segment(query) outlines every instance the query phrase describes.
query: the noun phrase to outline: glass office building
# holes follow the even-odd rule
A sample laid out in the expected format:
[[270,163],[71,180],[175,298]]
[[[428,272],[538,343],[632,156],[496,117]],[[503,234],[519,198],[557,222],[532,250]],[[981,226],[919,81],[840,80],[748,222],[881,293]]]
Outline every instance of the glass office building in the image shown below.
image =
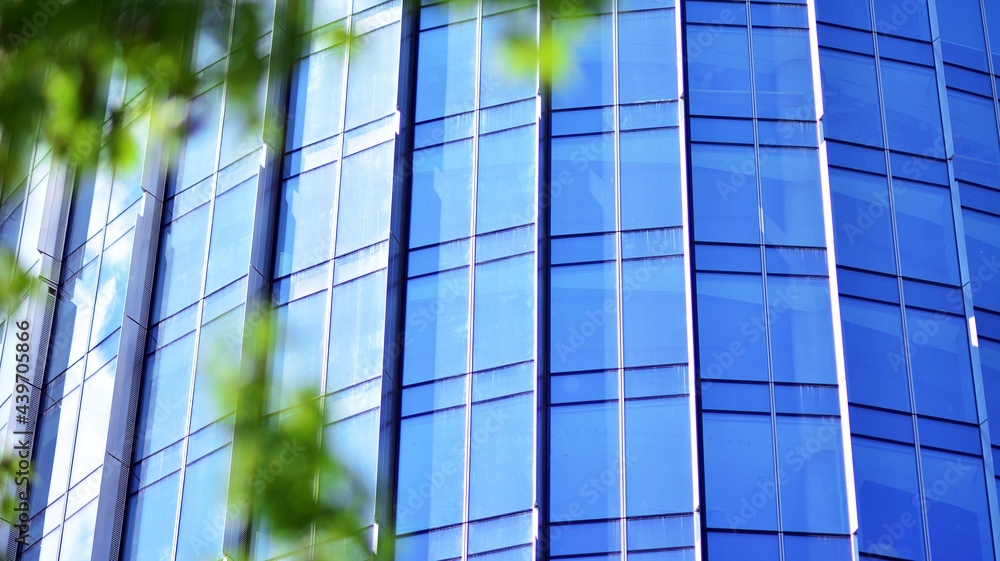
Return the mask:
[[[187,107],[191,125],[178,151],[167,152],[148,126],[163,108],[137,108],[125,130],[142,146],[140,166],[117,170],[103,151],[94,172],[74,174],[39,142],[30,172],[0,208],[0,239],[49,289],[0,321],[0,428],[11,451],[19,428],[14,397],[17,321],[31,321],[33,462],[29,538],[20,548],[7,524],[7,550],[26,560],[298,560],[341,554],[338,543],[284,543],[247,514],[243,493],[229,491],[238,404],[216,400],[210,373],[214,360],[248,361],[243,339],[271,307],[277,315],[263,422],[277,422],[308,400],[320,403],[326,426],[321,438],[357,479],[362,534],[380,558],[400,560],[791,561],[965,561],[997,559],[1000,542],[1000,361],[1000,0],[566,0],[539,5],[533,0],[313,0],[304,6],[305,33],[290,73],[266,63],[289,41],[284,2],[256,2],[267,20],[262,36],[246,40],[230,2],[210,3],[187,57],[206,85]],[[567,74],[552,84],[509,68],[511,34],[528,43],[561,38],[573,53]],[[269,68],[250,118],[243,116],[226,79],[231,59],[257,55]],[[109,108],[135,106],[149,77],[118,75],[108,88]],[[330,28],[351,30],[350,43],[331,41]],[[344,492],[316,481],[316,498]],[[228,44],[204,31],[230,29]]]

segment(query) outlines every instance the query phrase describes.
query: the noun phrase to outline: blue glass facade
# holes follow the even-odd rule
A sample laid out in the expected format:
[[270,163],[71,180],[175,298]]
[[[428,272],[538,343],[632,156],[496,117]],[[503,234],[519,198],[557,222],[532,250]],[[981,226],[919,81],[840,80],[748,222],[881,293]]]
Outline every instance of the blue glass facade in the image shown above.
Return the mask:
[[[1000,371],[1000,2],[991,0],[613,0],[596,2],[312,0],[304,3],[301,37],[281,27],[290,5],[256,0],[268,24],[252,39],[235,28],[232,2],[211,6],[185,57],[206,85],[183,111],[190,125],[173,152],[148,124],[164,116],[136,102],[144,77],[117,75],[108,87],[109,109],[128,108],[142,157],[135,168],[117,170],[102,151],[95,171],[77,174],[38,145],[30,172],[0,205],[0,240],[51,289],[0,320],[0,424],[8,451],[15,443],[13,324],[27,317],[35,327],[34,466],[29,541],[16,549],[19,560],[268,560],[377,557],[396,560],[807,561],[956,561],[997,559],[1000,542]],[[315,478],[312,497],[356,503],[366,553],[317,539],[316,528],[303,528],[304,540],[281,540],[248,513],[246,491],[230,483],[245,403],[218,401],[210,372],[219,359],[250,375],[244,337],[272,310],[277,324],[259,422],[278,423],[306,404],[321,405],[324,447],[338,455],[358,485],[348,490]],[[565,73],[550,85],[539,72],[511,73],[512,39],[523,45],[563,45],[570,54]],[[268,67],[248,118],[235,103],[227,76],[231,58],[256,55]],[[288,73],[268,61],[295,45]],[[209,29],[230,29],[224,45]]]

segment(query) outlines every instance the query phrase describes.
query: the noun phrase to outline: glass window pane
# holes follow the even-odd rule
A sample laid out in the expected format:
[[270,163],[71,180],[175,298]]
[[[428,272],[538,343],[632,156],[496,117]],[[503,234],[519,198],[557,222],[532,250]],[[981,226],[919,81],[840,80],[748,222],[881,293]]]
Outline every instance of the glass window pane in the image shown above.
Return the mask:
[[48,368],[50,373],[59,373],[75,362],[87,352],[95,303],[95,295],[98,279],[98,260],[93,260],[79,272],[68,279],[62,281],[62,287],[58,294],[58,302]]
[[709,561],[742,561],[750,559],[771,560],[780,558],[778,539],[776,535],[758,534],[741,534],[714,532],[709,534]]
[[441,527],[461,522],[463,509],[463,477],[465,461],[464,425],[465,411],[463,407],[401,421],[400,431],[399,476],[397,499],[396,530],[399,534],[425,529]]
[[276,246],[276,276],[281,277],[325,261],[329,259],[333,224],[333,203],[339,165],[333,164],[299,175],[286,181],[282,189],[282,200],[279,206],[278,231]]
[[612,21],[608,15],[566,19],[554,19],[552,23],[552,36],[565,38],[572,47],[571,59],[573,62],[565,80],[554,83],[552,90],[552,105],[554,109],[611,105],[613,101],[613,86]]
[[940,158],[944,157],[944,150],[937,80],[933,69],[883,59],[881,62],[883,95],[885,107],[885,117],[888,134],[888,144],[891,149]]
[[472,520],[530,509],[533,505],[534,485],[534,447],[533,430],[535,410],[532,395],[489,402],[473,406],[471,422],[469,516]]
[[179,474],[174,474],[140,491],[131,497],[127,510],[128,515],[122,555],[123,559],[130,561],[138,561],[153,559],[169,558],[174,536],[174,522],[178,497]]
[[634,13],[623,13],[618,16],[619,60],[619,103],[634,103],[678,99],[674,10],[656,10]]
[[272,390],[268,410],[273,411],[285,409],[300,402],[305,398],[317,395],[322,369],[324,326],[326,319],[326,293],[325,291],[278,308],[276,318],[276,332],[272,379]]
[[[263,130],[265,107],[265,98],[267,94],[267,73],[269,60],[261,60],[263,72],[257,77],[257,84],[253,91],[248,92],[244,90],[249,88],[249,84],[243,88],[227,90],[226,112],[223,120],[219,169],[221,170],[253,152],[259,151],[263,142]],[[134,190],[137,191],[141,176],[132,181],[135,186]],[[245,165],[253,159],[240,163]],[[118,178],[116,177],[116,190],[118,187]]]
[[762,200],[764,215],[764,233],[765,243],[777,245],[822,247],[826,245],[824,227],[822,194],[818,156],[816,150],[779,149],[770,149],[761,159],[760,167]]
[[777,422],[778,456],[781,460],[780,479],[782,530],[808,533],[849,534],[844,457],[842,447],[840,419],[836,417],[818,418],[802,418],[778,416]]
[[335,135],[340,132],[341,120],[341,103],[343,88],[344,47],[340,45],[315,53],[300,61],[293,67],[288,112],[290,116],[286,141],[286,150],[307,146]]
[[102,260],[101,269],[101,277],[98,285],[97,300],[94,310],[94,319],[90,344],[95,345],[103,340],[122,325],[128,275],[131,262],[134,235],[125,235],[105,250]]
[[762,281],[761,276],[751,275],[702,274],[697,277],[698,302],[699,346],[703,376],[717,379],[768,380],[767,353]]
[[777,530],[774,453],[772,443],[771,419],[767,416],[705,413],[703,417],[703,429],[707,522],[711,528],[758,530]]
[[98,506],[98,501],[92,501],[91,503],[66,520],[63,530],[60,558],[65,559],[73,558],[78,559],[90,559],[93,546]]
[[893,187],[901,267],[903,276],[947,283],[954,285],[959,285],[958,258],[950,193],[947,189],[894,180]]
[[815,99],[813,93],[810,44],[808,30],[754,27],[752,32],[754,77],[757,117],[762,118],[808,120],[815,120]]
[[534,335],[535,323],[534,305],[535,295],[535,267],[533,254],[520,257],[493,262],[477,266],[475,291],[473,369],[477,371],[533,359],[535,350]]
[[1000,33],[1000,5],[994,2],[987,1],[984,6],[986,11],[988,37],[990,41],[990,49],[995,67],[1000,62]]
[[906,319],[915,399],[917,412],[927,415],[972,422],[977,418],[970,359],[970,348],[965,322],[963,318],[914,309],[906,309]]
[[[980,340],[980,354],[987,414],[987,418],[993,420],[1000,419],[1000,343],[987,340]],[[1000,431],[991,429],[990,434],[993,445],[1000,445]]]
[[910,0],[905,4],[905,8],[896,0],[874,0],[876,30],[882,32],[917,39],[930,40],[930,31],[928,11],[926,0]]
[[996,114],[993,100],[949,90],[948,98],[950,117],[953,130],[961,134],[954,134],[955,152],[954,164],[956,177],[995,187],[1000,186],[1000,147],[996,122]]
[[468,267],[457,270],[410,280],[407,287],[406,324],[403,369],[403,383],[407,385],[467,372],[467,359],[469,327],[468,309],[469,273]]
[[837,264],[893,274],[896,273],[893,224],[890,209],[888,186],[885,177],[849,171],[837,168],[829,168],[832,193]]
[[480,137],[476,213],[476,223],[477,233],[489,232],[535,222],[536,178],[535,156],[537,141],[535,126],[529,126]]
[[413,156],[412,198],[409,247],[419,247],[471,236],[472,172],[473,160],[471,139],[416,151]]
[[768,276],[767,283],[772,368],[774,380],[781,382],[837,384],[835,353],[833,347],[833,322],[830,301],[828,279],[822,278],[784,277]]
[[512,70],[505,40],[513,34],[534,36],[536,25],[536,9],[529,8],[483,18],[482,25],[480,103],[482,107],[489,107],[523,99],[535,97],[537,88],[534,79]]
[[621,133],[620,138],[621,166],[621,226],[625,230],[681,226],[680,148],[677,129],[659,129],[655,130]]
[[613,264],[591,264],[577,266],[552,268],[551,275],[551,367],[553,372],[614,368],[618,366],[617,339],[617,304],[615,270]]
[[918,500],[919,496],[918,480],[914,450],[910,447],[855,437],[852,444],[859,518],[858,542],[862,553],[919,561],[924,561],[923,522]]
[[190,431],[194,432],[232,412],[236,405],[228,399],[220,399],[219,377],[215,369],[220,363],[235,366],[240,364],[240,357],[244,332],[243,327],[245,307],[241,305],[203,326],[199,344],[199,350],[192,401]]
[[221,119],[222,87],[217,86],[193,99],[190,104],[189,128],[186,134],[183,155],[178,163],[175,181],[168,184],[168,196],[184,190],[209,176],[216,169],[219,128]]
[[718,241],[760,243],[759,205],[756,178],[756,159],[753,147],[694,144],[692,148],[694,222],[694,234],[698,241]]
[[137,430],[137,442],[135,448],[135,459],[141,459],[175,442],[184,436],[190,387],[191,371],[194,357],[194,335],[190,334],[152,354],[147,360],[144,372]]
[[973,292],[973,298],[976,306],[1000,311],[1000,218],[968,210],[963,210],[963,221],[969,270],[972,280],[970,285]]
[[225,523],[227,516],[227,494],[229,485],[230,447],[226,447],[204,458],[189,466],[185,478],[180,517],[177,557],[194,559],[222,557],[223,536],[225,532]]
[[383,359],[386,294],[386,271],[380,272],[334,287],[330,328],[331,332],[327,392],[337,391],[382,375]]
[[35,458],[33,462],[34,471],[32,480],[31,505],[31,514],[37,513],[63,495],[68,486],[73,450],[73,438],[77,430],[80,405],[80,391],[73,391],[62,400],[57,406],[49,408],[40,418],[38,435],[35,444]]
[[324,445],[334,453],[357,485],[344,487],[341,481],[320,481],[320,493],[325,496],[331,496],[341,504],[358,504],[358,521],[367,524],[373,520],[374,514],[375,480],[378,473],[378,458],[380,410],[378,408],[336,423],[327,427],[324,432]]
[[[346,106],[346,126],[348,130],[393,113],[396,109],[400,32],[400,23],[395,23],[358,37],[352,38],[350,57]],[[324,109],[337,103],[326,102]],[[328,113],[324,113],[321,120],[326,119]],[[330,99],[328,91],[325,99]]]
[[422,121],[472,110],[474,106],[476,21],[469,21],[420,32],[417,68],[416,103],[416,120]]
[[951,557],[963,559],[994,559],[990,510],[987,504],[982,461],[978,458],[973,458],[923,449],[920,454],[923,471],[923,491],[928,504],[927,512],[932,558]]
[[394,143],[388,142],[354,155],[345,159],[343,165],[338,216],[337,239],[337,252],[338,256],[366,247],[387,238],[388,234],[391,205],[390,197],[392,188]]
[[679,258],[628,261],[623,264],[623,313],[624,361],[626,367],[668,364],[678,364],[687,362],[687,332],[684,266],[683,260]]
[[615,210],[614,145],[612,135],[587,136],[552,139],[552,195],[551,218],[553,235],[615,231]]
[[979,0],[948,0],[948,3],[941,3],[937,5],[937,15],[941,41],[943,57],[945,61],[958,63],[964,66],[985,70],[987,69],[986,47],[984,39],[983,19]]
[[840,301],[848,391],[851,402],[910,412],[910,402],[900,310],[898,306],[882,304],[864,300],[842,297]]
[[104,461],[111,414],[111,397],[113,394],[116,362],[112,362],[85,381],[80,410],[80,419],[77,431],[72,464],[73,468],[70,485],[74,485],[99,467]]
[[[882,147],[883,143],[879,95],[874,58],[821,48],[820,57],[823,80],[823,92],[825,117],[823,123],[825,137],[855,143]],[[842,13],[844,8],[843,2],[835,4],[837,13]],[[863,7],[868,10],[867,1]]]
[[550,475],[550,517],[553,522],[613,518],[620,515],[620,479],[621,471],[618,436],[618,405],[614,402],[551,408]]
[[[627,459],[626,480],[627,495],[626,500],[628,517],[692,512],[694,491],[692,487],[690,412],[688,399],[683,398],[631,401],[625,403],[625,454]],[[630,540],[639,538],[630,536]]]
[[868,0],[840,0],[836,2],[817,2],[816,6],[817,12],[817,18],[820,22],[831,23],[868,30],[872,30],[870,7]]
[[197,301],[201,294],[208,225],[208,205],[204,205],[164,227],[162,233],[156,273],[158,288],[154,293],[159,297],[154,297],[153,320],[158,321],[170,316]]
[[206,294],[209,294],[247,273],[249,268],[250,244],[257,190],[257,182],[254,178],[219,196],[216,201],[209,253],[206,287]]
[[691,110],[692,114],[707,115],[752,117],[752,108],[747,27],[688,25],[688,64]]

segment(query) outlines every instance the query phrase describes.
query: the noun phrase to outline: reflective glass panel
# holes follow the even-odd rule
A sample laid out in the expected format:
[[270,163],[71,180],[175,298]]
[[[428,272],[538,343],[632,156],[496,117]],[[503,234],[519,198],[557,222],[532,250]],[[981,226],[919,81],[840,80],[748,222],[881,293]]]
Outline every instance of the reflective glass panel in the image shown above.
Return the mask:
[[478,265],[476,269],[473,350],[473,370],[478,371],[532,359],[534,355],[534,332],[535,322],[534,305],[535,267],[533,254]]
[[823,278],[788,277],[768,276],[767,283],[771,352],[771,364],[775,381],[803,383],[821,383],[836,384],[837,380],[835,355],[833,347],[833,323],[830,301],[828,280]]
[[615,212],[614,143],[611,135],[556,138],[552,140],[552,200],[551,205],[552,235],[615,231]]
[[410,247],[418,247],[468,237],[471,233],[472,176],[473,160],[471,139],[419,150],[413,157],[412,195],[410,217]]
[[775,468],[770,417],[765,416],[707,413],[703,415],[703,429],[707,522],[711,528],[738,529],[777,530],[777,520]]
[[910,411],[910,399],[900,310],[898,306],[851,298],[842,297],[840,301],[848,391],[851,402],[904,411]]
[[550,517],[553,522],[619,517],[620,512],[620,487],[619,478],[622,472],[618,440],[618,405],[614,402],[557,407],[551,408],[550,491]]
[[687,59],[690,87],[691,113],[702,115],[752,117],[752,106],[748,35],[746,27],[687,25],[688,41]]
[[620,134],[621,170],[621,225],[623,230],[655,228],[681,225],[680,167],[679,163],[680,149],[677,129],[658,129],[648,131],[628,132]]
[[623,313],[624,361],[626,367],[665,364],[679,364],[687,361],[686,313],[683,260],[679,258],[628,261],[623,264]]
[[399,479],[397,497],[396,531],[401,534],[413,531],[450,525],[461,521],[463,509],[463,477],[465,461],[464,428],[465,408],[459,408],[403,420],[400,428]]
[[403,368],[403,380],[406,385],[466,372],[469,329],[468,307],[469,275],[468,267],[410,280],[407,287],[406,326]]
[[692,148],[694,219],[694,234],[699,241],[720,241],[754,243],[760,243],[759,202],[756,181],[757,170],[755,153],[753,147],[694,144]]
[[754,380],[768,380],[767,349],[765,336],[766,318],[764,310],[762,280],[760,276],[752,275],[702,274],[697,277],[698,302],[699,346],[703,376],[708,378]]
[[618,367],[617,341],[617,304],[615,270],[614,265],[606,263],[553,268],[551,272],[551,367],[554,372],[611,368]]
[[691,440],[689,404],[686,398],[626,401],[625,410],[625,453],[627,461],[626,478],[626,508],[628,516],[642,516],[660,514],[684,513],[692,510],[693,499],[691,457]]
[[280,277],[306,268],[329,259],[333,224],[333,204],[339,165],[333,164],[303,174],[288,180],[283,187],[279,212],[275,262],[276,276]]
[[471,418],[469,516],[472,520],[530,509],[533,503],[534,485],[533,437],[534,407],[532,395],[518,397],[474,405]]
[[906,319],[916,408],[918,413],[958,420],[975,421],[976,412],[966,323],[963,318],[914,309],[906,309]]
[[803,29],[786,29],[754,27],[752,31],[754,82],[757,117],[762,118],[806,120],[815,120],[815,102],[813,91],[810,48],[808,31]]

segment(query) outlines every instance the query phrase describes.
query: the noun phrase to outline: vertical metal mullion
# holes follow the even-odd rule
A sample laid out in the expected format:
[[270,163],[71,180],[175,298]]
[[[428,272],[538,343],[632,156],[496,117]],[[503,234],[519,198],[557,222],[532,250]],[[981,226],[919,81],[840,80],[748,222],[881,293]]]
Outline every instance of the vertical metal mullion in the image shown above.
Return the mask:
[[[549,481],[551,468],[549,451],[551,442],[550,425],[550,329],[551,297],[550,281],[551,271],[550,245],[551,185],[550,177],[551,155],[551,82],[543,76],[539,65],[538,89],[536,119],[537,128],[536,157],[536,253],[536,340],[535,425],[536,429],[535,444],[536,465],[535,498],[535,560],[546,561],[549,557],[550,544]],[[537,37],[539,46],[552,39],[552,16],[549,10],[549,0],[538,0]]]
[[[269,289],[272,284],[274,247],[282,180],[281,163],[284,156],[284,137],[291,64],[294,58],[290,50],[296,44],[296,38],[288,36],[295,29],[285,29],[281,24],[288,21],[288,13],[295,9],[296,3],[278,3],[270,14],[272,18],[271,47],[267,72],[258,168],[247,280],[246,300],[243,315],[243,343],[240,354],[240,377],[252,385],[266,383],[260,362],[266,352],[253,346],[252,332],[270,319],[272,310]],[[233,561],[245,561],[250,558],[254,522],[251,518],[253,497],[249,490],[249,482],[232,482],[232,473],[242,473],[246,456],[243,452],[244,438],[240,432],[240,426],[250,426],[261,421],[263,406],[261,395],[251,396],[241,392],[234,403],[234,425],[230,481],[223,541],[223,558]]]
[[691,129],[690,90],[690,75],[687,52],[687,0],[679,0],[676,5],[677,51],[680,91],[679,100],[681,112],[680,130],[683,154],[681,159],[682,201],[683,208],[682,225],[684,231],[687,302],[686,306],[689,314],[688,329],[689,342],[688,347],[689,373],[691,403],[690,410],[693,459],[696,465],[692,466],[693,498],[696,502],[694,515],[696,526],[695,559],[699,561],[709,560],[708,528],[706,520],[705,457],[703,430],[702,384],[700,366],[697,291],[697,270],[695,246],[694,192],[693,173],[692,142],[688,135]]
[[613,127],[612,133],[613,151],[614,183],[615,266],[616,288],[615,292],[616,306],[617,371],[616,375],[618,399],[617,404],[619,471],[618,475],[619,495],[619,520],[621,536],[620,550],[623,561],[627,556],[627,506],[625,432],[624,350],[623,313],[624,297],[623,293],[624,287],[622,252],[621,182],[619,82],[619,57],[618,0],[611,0],[611,9],[610,14],[612,34],[612,99]]
[[823,208],[827,266],[831,309],[833,320],[833,332],[840,416],[841,444],[843,448],[843,456],[848,514],[848,530],[851,536],[852,554],[854,559],[858,558],[860,548],[856,538],[859,528],[851,432],[844,349],[835,246],[835,236],[833,218],[832,189],[829,174],[829,161],[825,136],[822,126],[825,112],[819,51],[818,24],[815,2],[807,4],[814,103],[818,134],[818,152]]
[[783,527],[781,501],[781,490],[779,482],[780,459],[777,434],[776,399],[774,389],[775,384],[773,370],[771,326],[768,286],[767,257],[765,238],[765,212],[763,204],[763,191],[760,164],[762,151],[760,141],[753,41],[753,23],[749,0],[747,0],[747,23],[748,57],[750,85],[750,94],[753,119],[755,186],[757,191],[760,259],[762,269],[761,278],[762,297],[764,316],[764,338],[767,348],[766,360],[768,376],[772,455],[775,470],[773,474],[779,555],[784,560]]
[[472,383],[475,316],[475,306],[477,206],[480,105],[482,57],[483,0],[476,0],[476,25],[474,54],[473,91],[472,158],[470,220],[470,254],[467,311],[468,325],[466,372],[464,383],[466,395],[465,404],[465,424],[464,439],[466,456],[463,468],[462,539],[461,555],[463,560],[468,559],[468,542],[470,518],[470,499],[472,440]]
[[390,561],[394,556],[396,504],[400,425],[399,413],[401,401],[402,371],[407,281],[407,256],[414,127],[413,118],[416,84],[417,45],[419,36],[420,2],[415,0],[403,0],[400,24],[400,42],[397,84],[397,132],[394,148],[394,162],[387,271],[383,366],[381,383],[380,416],[380,429],[378,437],[378,460],[375,490],[375,514],[373,524],[373,544],[376,559]]
[[[101,477],[100,499],[97,516],[99,530],[95,532],[93,559],[117,559],[120,551],[129,493],[129,481],[144,365],[154,276],[159,250],[159,241],[169,155],[150,129],[145,156],[143,160],[141,209],[137,218],[126,290],[116,372],[111,400],[111,408],[104,466]],[[151,108],[151,119],[157,112],[156,108]],[[109,461],[119,462],[117,466],[109,466]]]

